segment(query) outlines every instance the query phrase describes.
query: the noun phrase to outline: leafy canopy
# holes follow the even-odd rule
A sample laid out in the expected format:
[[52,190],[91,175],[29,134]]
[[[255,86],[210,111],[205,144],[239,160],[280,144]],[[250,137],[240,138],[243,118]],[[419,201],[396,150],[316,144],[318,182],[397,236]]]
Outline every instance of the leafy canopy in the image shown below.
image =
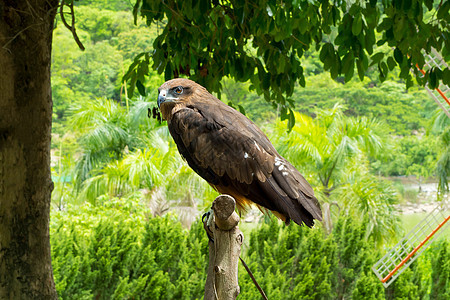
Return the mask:
[[[412,85],[411,68],[418,74],[415,64],[421,67],[425,64],[424,52],[430,53],[432,47],[441,52],[444,57],[450,57],[449,2],[445,0],[435,4],[432,0],[336,1],[320,0],[312,1],[256,0],[252,1],[186,0],[157,1],[153,0],[137,0],[133,12],[136,21],[139,14],[146,19],[147,25],[157,22],[163,29],[154,42],[154,52],[139,54],[123,78],[129,81],[131,91],[136,86],[141,94],[145,94],[144,82],[150,66],[169,79],[185,75],[205,86],[211,91],[220,93],[222,77],[229,76],[240,82],[251,81],[251,86],[268,101],[281,104],[281,119],[289,118],[291,128],[294,120],[292,95],[295,84],[305,85],[304,71],[300,59],[309,48],[314,47],[319,50],[324,69],[330,72],[332,78],[344,75],[346,82],[352,78],[356,69],[359,78],[363,79],[370,65],[378,65],[380,81],[385,80],[389,72],[398,66],[401,70],[400,76],[406,80],[408,86]],[[450,70],[447,66],[444,70],[430,69],[422,79],[416,76],[421,85],[428,82],[431,87],[436,87],[440,81],[450,85]]]

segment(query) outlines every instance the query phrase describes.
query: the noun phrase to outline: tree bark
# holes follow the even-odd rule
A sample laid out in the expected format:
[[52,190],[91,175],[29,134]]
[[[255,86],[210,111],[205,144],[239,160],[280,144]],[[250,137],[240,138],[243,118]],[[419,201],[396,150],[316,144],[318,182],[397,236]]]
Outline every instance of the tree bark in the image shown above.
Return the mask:
[[51,264],[49,233],[49,221],[51,194],[53,187],[50,174],[50,153],[52,106],[50,78],[51,51],[52,33],[58,0],[0,0],[0,299],[57,299]]
[[240,291],[238,283],[238,262],[243,241],[243,233],[238,229],[239,217],[235,211],[235,201],[231,196],[225,195],[220,195],[214,201],[212,207],[213,212],[209,216],[205,228],[208,234],[213,240],[209,242],[209,263],[204,298],[206,300],[216,300],[214,299],[227,300],[236,299]]

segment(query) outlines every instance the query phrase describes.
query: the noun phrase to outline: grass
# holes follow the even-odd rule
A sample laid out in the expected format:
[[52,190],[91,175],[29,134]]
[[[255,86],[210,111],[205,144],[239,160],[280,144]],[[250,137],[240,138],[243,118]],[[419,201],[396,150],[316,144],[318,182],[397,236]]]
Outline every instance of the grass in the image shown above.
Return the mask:
[[[405,235],[409,232],[421,221],[429,214],[424,212],[422,213],[417,213],[405,215],[401,215],[400,217],[401,219],[402,225],[405,231]],[[441,231],[444,230],[437,239],[445,239],[450,240],[450,225],[446,224],[445,228],[441,228]],[[450,221],[446,222],[449,223]],[[431,229],[430,232],[431,234]]]

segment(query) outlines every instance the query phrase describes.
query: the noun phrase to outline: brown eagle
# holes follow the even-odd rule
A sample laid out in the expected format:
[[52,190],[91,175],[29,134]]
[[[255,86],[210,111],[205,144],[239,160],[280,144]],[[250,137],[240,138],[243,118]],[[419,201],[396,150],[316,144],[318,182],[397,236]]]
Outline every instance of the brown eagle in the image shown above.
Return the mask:
[[163,117],[168,123],[168,127],[180,153],[192,169],[204,179],[220,193],[230,195],[235,198],[239,209],[244,209],[254,202],[261,210],[268,209],[287,224],[292,220],[299,225],[305,224],[310,227],[314,224],[314,219],[322,220],[321,210],[312,188],[299,171],[277,152],[267,137],[255,124],[242,114],[231,107],[225,104],[208,92],[204,87],[188,79],[177,78],[166,82],[160,86],[158,90],[159,94],[157,102]]

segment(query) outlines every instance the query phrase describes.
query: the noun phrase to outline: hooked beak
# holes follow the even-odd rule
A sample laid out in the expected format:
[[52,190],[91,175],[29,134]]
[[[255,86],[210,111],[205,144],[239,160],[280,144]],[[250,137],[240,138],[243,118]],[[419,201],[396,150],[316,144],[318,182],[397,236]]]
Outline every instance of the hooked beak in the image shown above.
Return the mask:
[[168,98],[167,94],[167,90],[160,90],[157,101],[158,106],[160,109],[161,104],[167,102],[173,102],[177,100],[178,99],[169,96]]
[[167,91],[168,90],[162,89],[158,91],[160,92],[159,93],[157,101],[158,108],[160,108],[161,104],[165,102],[166,101]]
[[164,95],[163,97],[161,94],[158,96],[157,103],[159,109],[160,107],[160,105],[164,102],[165,102],[166,99]]

